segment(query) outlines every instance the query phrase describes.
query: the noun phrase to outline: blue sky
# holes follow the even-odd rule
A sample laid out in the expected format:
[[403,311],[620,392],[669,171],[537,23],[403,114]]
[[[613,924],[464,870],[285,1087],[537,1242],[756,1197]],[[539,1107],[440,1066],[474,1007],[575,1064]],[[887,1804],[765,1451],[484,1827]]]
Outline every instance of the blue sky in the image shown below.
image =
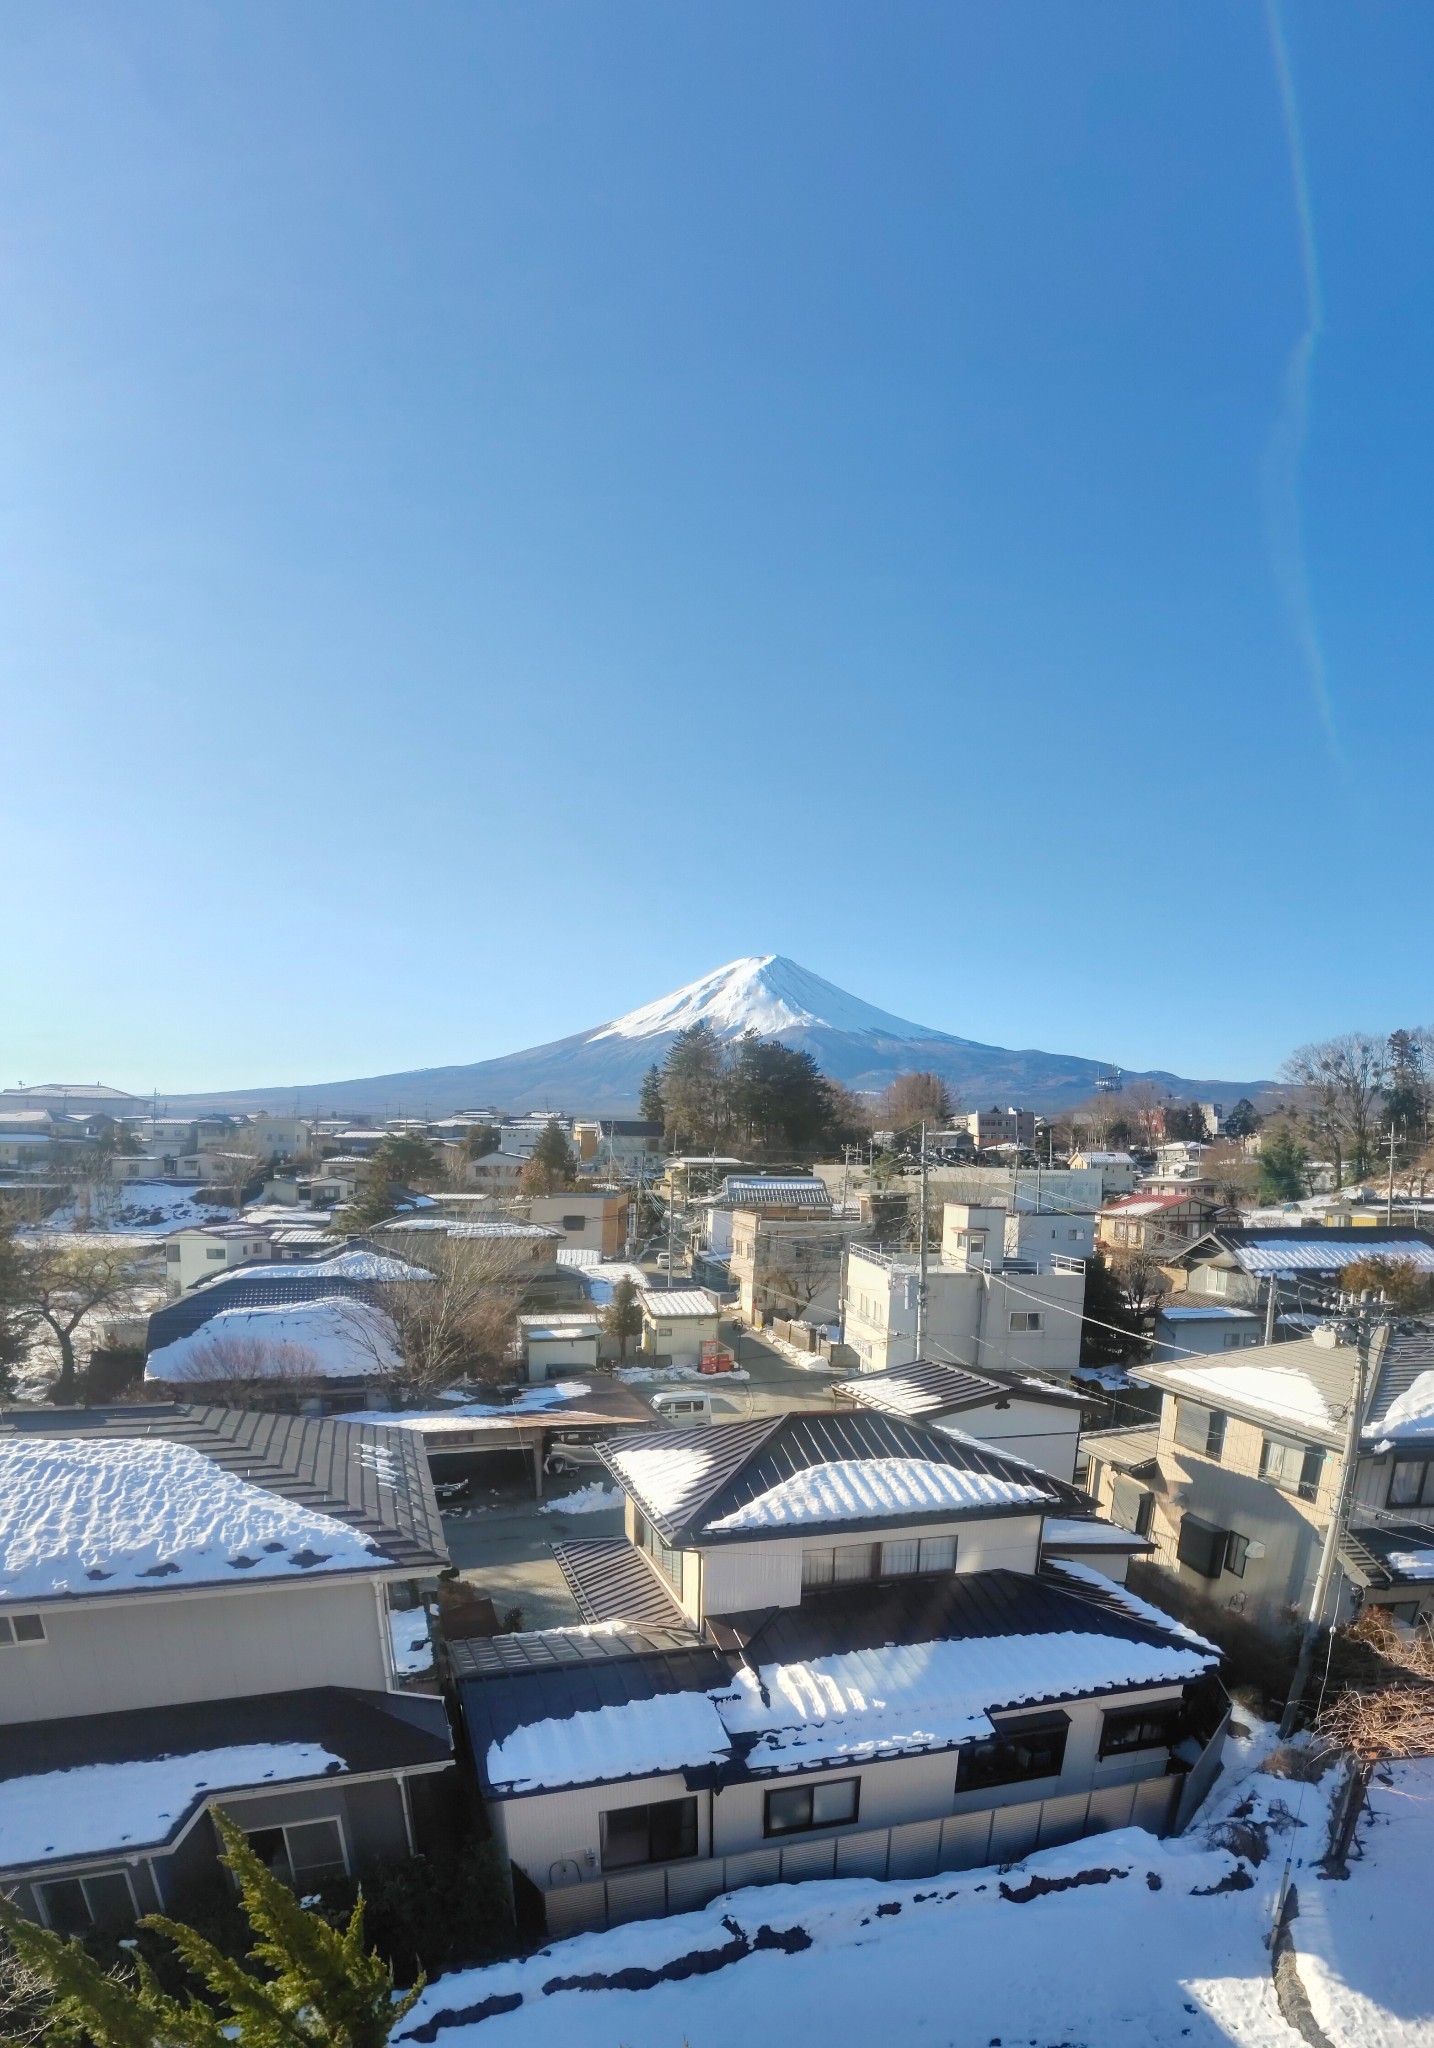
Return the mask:
[[371,0],[75,4],[0,14],[0,754],[0,1081],[98,1078],[142,1089],[299,1082],[491,1055],[591,1025],[741,953],[782,951],[882,1007],[964,1035],[1206,1075],[1257,1076],[1310,1036],[1434,1019],[1424,880],[1430,742],[1434,13],[1417,1],[1286,6],[1289,98],[1256,0],[688,4]]

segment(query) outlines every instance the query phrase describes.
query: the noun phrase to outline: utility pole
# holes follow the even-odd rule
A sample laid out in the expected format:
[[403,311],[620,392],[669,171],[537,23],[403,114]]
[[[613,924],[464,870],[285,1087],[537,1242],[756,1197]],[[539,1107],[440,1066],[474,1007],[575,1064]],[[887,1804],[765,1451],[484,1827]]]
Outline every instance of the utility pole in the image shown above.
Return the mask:
[[1280,1725],[1280,1739],[1286,1739],[1292,1732],[1310,1676],[1316,1646],[1323,1629],[1324,1611],[1349,1513],[1368,1389],[1370,1355],[1374,1328],[1374,1298],[1370,1290],[1363,1291],[1356,1309],[1356,1371],[1346,1426],[1341,1477],[1334,1507],[1324,1540],[1294,1676]]
[[1394,1214],[1395,1146],[1395,1133],[1393,1120],[1391,1115],[1389,1131],[1389,1153],[1388,1190],[1386,1210],[1386,1223],[1392,1227]]
[[1272,1271],[1267,1278],[1267,1292],[1265,1306],[1264,1342],[1266,1346],[1272,1345],[1275,1340],[1275,1332],[1278,1296],[1278,1278]]
[[916,1356],[921,1359],[925,1352],[927,1313],[928,1266],[927,1219],[928,1189],[926,1125],[924,1118],[921,1125],[918,1277],[916,1325]]

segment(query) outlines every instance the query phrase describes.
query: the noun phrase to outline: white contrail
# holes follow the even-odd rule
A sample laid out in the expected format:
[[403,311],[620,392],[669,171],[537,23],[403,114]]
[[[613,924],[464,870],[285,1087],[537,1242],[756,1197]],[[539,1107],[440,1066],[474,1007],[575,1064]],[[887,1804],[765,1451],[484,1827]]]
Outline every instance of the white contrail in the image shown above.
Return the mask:
[[1267,545],[1272,565],[1308,675],[1328,750],[1338,766],[1343,762],[1311,592],[1304,543],[1299,487],[1301,466],[1308,426],[1313,358],[1325,322],[1312,211],[1297,104],[1278,0],[1264,0],[1267,29],[1280,100],[1291,176],[1305,298],[1305,323],[1291,350],[1286,367],[1280,409],[1265,448],[1262,475]]

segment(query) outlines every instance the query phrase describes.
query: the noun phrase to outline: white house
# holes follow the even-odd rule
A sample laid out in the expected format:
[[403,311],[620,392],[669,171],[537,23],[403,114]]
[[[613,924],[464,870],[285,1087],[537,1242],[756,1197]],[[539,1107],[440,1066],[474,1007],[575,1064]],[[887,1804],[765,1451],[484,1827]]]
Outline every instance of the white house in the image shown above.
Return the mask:
[[1225,1710],[1213,1648],[1082,1563],[1040,1564],[1045,1518],[1078,1519],[1084,1499],[1027,1463],[885,1414],[798,1415],[609,1439],[600,1454],[626,1494],[627,1541],[570,1543],[558,1555],[588,1625],[452,1647],[466,1735],[497,1839],[543,1901],[550,1936],[698,1906],[736,1886],[835,1876],[912,1877],[1018,1859],[1035,1847],[1133,1823],[1161,1831],[1184,1822],[1214,1777]]
[[545,1382],[556,1373],[566,1374],[585,1369],[591,1371],[597,1368],[602,1322],[593,1314],[559,1313],[551,1315],[520,1315],[517,1319],[519,1340],[523,1349],[526,1379],[533,1384]]
[[170,1234],[165,1241],[167,1295],[174,1298],[219,1273],[234,1267],[272,1258],[270,1237],[264,1229],[245,1222],[187,1226]]
[[[927,1261],[924,1355],[979,1371],[1016,1369],[1065,1376],[1078,1365],[1085,1284],[1085,1260],[1060,1253],[1014,1259],[1005,1252],[1005,1212],[961,1203],[945,1204],[942,1252]],[[916,1359],[920,1267],[916,1251],[890,1253],[869,1245],[853,1244],[848,1254],[845,1279],[843,1334],[865,1371],[877,1372]]]
[[326,1876],[420,1849],[433,1838],[435,1809],[456,1796],[449,1729],[433,1679],[425,1591],[448,1561],[421,1443],[397,1433],[297,1417],[162,1404],[99,1412],[4,1412],[0,1432],[0,1881],[24,1912],[67,1934],[183,1906],[190,1886],[217,1876],[213,1806],[230,1813],[271,1868],[301,1891]]
[[976,1437],[996,1451],[1025,1458],[1063,1482],[1073,1484],[1080,1438],[1082,1396],[1069,1386],[1033,1373],[987,1369],[981,1374],[926,1358],[835,1383],[835,1398],[931,1427],[949,1427],[963,1435]]
[[695,1367],[700,1364],[704,1345],[715,1345],[720,1339],[720,1308],[713,1295],[701,1288],[640,1289],[637,1299],[643,1315],[642,1349],[646,1354],[666,1358],[674,1365]]

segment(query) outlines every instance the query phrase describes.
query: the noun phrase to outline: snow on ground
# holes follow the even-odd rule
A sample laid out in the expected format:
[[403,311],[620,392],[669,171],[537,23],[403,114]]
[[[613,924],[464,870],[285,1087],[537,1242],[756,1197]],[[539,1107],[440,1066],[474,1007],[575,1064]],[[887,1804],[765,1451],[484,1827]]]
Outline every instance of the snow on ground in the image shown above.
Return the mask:
[[636,1386],[685,1382],[695,1382],[713,1391],[719,1391],[724,1384],[749,1381],[751,1375],[745,1370],[736,1368],[721,1374],[703,1374],[696,1367],[682,1366],[646,1366],[620,1367],[614,1368],[612,1376],[619,1382]]
[[351,1296],[326,1296],[314,1300],[223,1309],[195,1330],[152,1352],[146,1364],[145,1379],[175,1382],[210,1383],[227,1380],[294,1377],[349,1378],[375,1377],[396,1369],[401,1363],[393,1323],[372,1304]]
[[539,1511],[543,1513],[582,1514],[606,1511],[620,1506],[625,1498],[620,1489],[607,1487],[602,1481],[595,1481],[588,1485],[568,1494],[553,1498],[543,1503]]
[[0,1598],[10,1601],[285,1576],[295,1573],[368,1569],[388,1561],[377,1546],[349,1525],[237,1477],[189,1445],[158,1438],[77,1439],[38,1437],[0,1443]]
[[901,1513],[926,1513],[936,1509],[1043,1502],[1050,1498],[1048,1486],[1029,1485],[920,1459],[891,1458],[866,1460],[840,1460],[810,1467],[706,1526],[713,1532],[810,1526]]
[[426,1608],[420,1607],[408,1610],[389,1610],[388,1623],[394,1668],[401,1676],[416,1676],[432,1671],[434,1664],[434,1653]]
[[1434,1976],[1429,1927],[1429,1883],[1434,1861],[1434,1759],[1423,1759],[1382,1770],[1370,1788],[1369,1813],[1359,1833],[1360,1857],[1351,1859],[1349,1879],[1321,1881],[1313,1876],[1298,1882],[1299,1914],[1291,1926],[1299,1973],[1317,2022],[1336,2043],[1358,2043],[1360,2048],[1427,2048],[1434,2039]]
[[0,1781],[0,1866],[16,1867],[104,1853],[122,1848],[140,1849],[165,1842],[200,1797],[219,1790],[317,1778],[348,1769],[342,1759],[316,1744],[285,1743],[243,1745],[162,1758],[94,1765]]
[[[1239,1806],[1244,1822],[1269,1826],[1269,1853],[1256,1865],[1213,1840],[1208,1824],[1166,1842],[1131,1828],[1035,1854],[1007,1871],[989,1868],[905,1883],[840,1880],[739,1891],[696,1913],[556,1942],[529,1959],[450,1975],[429,1986],[394,2038],[432,2048],[636,2048],[790,2048],[793,2040],[938,2048],[1027,2048],[1303,2048],[1299,2037],[1280,2017],[1265,1943],[1287,1848],[1304,1898],[1304,1861],[1323,1852],[1329,1781],[1304,1787],[1257,1772],[1272,1740],[1264,1730],[1228,1745],[1226,1771],[1206,1811],[1217,1821]],[[1354,2032],[1336,2036],[1336,2048],[1384,2048],[1385,2036]]]
[[161,1237],[178,1228],[233,1220],[233,1205],[198,1200],[198,1186],[179,1186],[163,1181],[117,1184],[102,1190],[102,1198],[86,1205],[83,1196],[65,1202],[45,1217],[46,1229],[71,1232],[80,1221],[87,1232]]

